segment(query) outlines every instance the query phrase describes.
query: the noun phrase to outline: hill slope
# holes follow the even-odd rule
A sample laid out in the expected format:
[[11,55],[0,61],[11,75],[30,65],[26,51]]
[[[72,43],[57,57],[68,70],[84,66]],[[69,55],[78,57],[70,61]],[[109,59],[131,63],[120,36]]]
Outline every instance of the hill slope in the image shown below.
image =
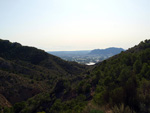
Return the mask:
[[40,66],[45,67],[52,70],[57,70],[59,73],[64,74],[79,74],[82,70],[85,67],[76,63],[71,62],[67,62],[59,58],[52,55],[50,55],[42,50],[37,49],[33,47],[22,46],[21,44],[17,43],[12,43],[6,40],[0,40],[0,57],[1,57],[8,60],[19,60],[30,63],[35,65],[39,65]]
[[[26,100],[40,93],[51,91],[55,86],[57,84],[58,80],[62,78],[66,78],[66,77],[71,79],[74,78],[78,78],[78,75],[84,71],[87,67],[83,65],[79,65],[78,63],[72,62],[68,62],[47,53],[42,50],[37,49],[33,47],[22,46],[21,44],[17,43],[12,43],[6,40],[0,40],[0,93],[1,97],[6,97],[4,98],[0,98],[0,99],[7,100],[9,104],[8,105],[9,108],[11,104],[13,105],[17,102],[25,101]],[[1,103],[0,102],[1,106],[6,105]]]
[[106,106],[106,105],[115,112],[116,108],[121,110],[121,106],[119,105],[123,104],[126,108],[123,109],[131,109],[132,112],[135,111],[138,113],[149,113],[150,102],[149,98],[150,96],[150,92],[149,88],[150,84],[150,40],[144,40],[146,41],[142,42],[138,45],[130,49],[103,62],[98,64],[92,71],[90,77],[91,75],[91,77],[89,81],[92,86],[95,90],[95,95],[94,93],[93,99],[94,103],[95,103],[100,106]]

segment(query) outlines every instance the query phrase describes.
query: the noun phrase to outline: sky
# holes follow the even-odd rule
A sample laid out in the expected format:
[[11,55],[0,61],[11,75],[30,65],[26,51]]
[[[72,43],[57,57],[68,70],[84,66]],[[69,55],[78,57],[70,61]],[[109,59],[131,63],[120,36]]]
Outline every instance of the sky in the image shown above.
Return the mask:
[[142,41],[146,39],[150,39],[150,0],[0,0],[0,38],[9,40],[12,42],[18,42],[24,45],[33,46],[42,49],[46,51],[62,51],[79,50],[83,50],[102,49],[110,47],[121,47],[127,49],[136,45]]

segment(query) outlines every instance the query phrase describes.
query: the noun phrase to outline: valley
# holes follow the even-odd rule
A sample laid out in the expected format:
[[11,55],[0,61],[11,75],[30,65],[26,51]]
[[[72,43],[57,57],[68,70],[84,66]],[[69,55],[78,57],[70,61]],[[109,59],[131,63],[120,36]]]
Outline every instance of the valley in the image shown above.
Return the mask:
[[3,113],[106,113],[110,112],[115,113],[149,113],[150,101],[149,99],[150,95],[149,86],[150,88],[150,40],[146,40],[141,42],[137,45],[131,48],[94,65],[90,66],[73,62],[63,60],[44,51],[33,47],[23,46],[18,43],[13,43],[7,40],[2,40],[1,38],[0,43],[0,112]]

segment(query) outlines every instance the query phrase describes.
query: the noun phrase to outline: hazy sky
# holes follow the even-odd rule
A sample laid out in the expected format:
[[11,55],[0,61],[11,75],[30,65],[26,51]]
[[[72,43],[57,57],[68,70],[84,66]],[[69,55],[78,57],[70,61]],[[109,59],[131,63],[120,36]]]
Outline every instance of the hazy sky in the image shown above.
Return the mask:
[[13,42],[18,42],[24,45],[34,46],[47,51],[60,50],[83,50],[112,47],[121,47],[126,49],[131,47],[143,40],[150,39],[150,0],[0,0],[0,38],[9,40]]

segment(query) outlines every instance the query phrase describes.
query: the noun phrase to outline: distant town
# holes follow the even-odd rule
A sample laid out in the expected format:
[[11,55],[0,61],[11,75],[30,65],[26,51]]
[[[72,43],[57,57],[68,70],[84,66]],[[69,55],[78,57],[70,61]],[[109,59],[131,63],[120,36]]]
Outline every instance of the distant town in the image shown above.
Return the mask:
[[55,51],[47,52],[53,55],[57,56],[67,61],[74,61],[80,63],[80,64],[93,65],[106,59],[120,53],[122,51],[123,51],[125,50],[121,48],[117,48],[111,47],[113,48],[101,49],[88,50],[84,51]]

